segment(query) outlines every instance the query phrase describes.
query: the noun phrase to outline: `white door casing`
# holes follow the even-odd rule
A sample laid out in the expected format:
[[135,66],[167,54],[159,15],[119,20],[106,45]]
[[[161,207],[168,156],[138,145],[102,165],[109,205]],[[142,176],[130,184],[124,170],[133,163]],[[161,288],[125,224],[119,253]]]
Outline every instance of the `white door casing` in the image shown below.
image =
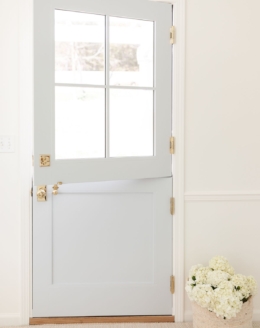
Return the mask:
[[[33,50],[33,0],[23,0],[19,2],[19,18],[20,24],[19,35],[21,47],[19,56],[20,70],[20,121],[19,146],[21,177],[21,182],[20,189],[22,209],[21,210],[21,266],[22,266],[20,278],[22,288],[21,291],[21,302],[20,325],[29,325],[29,319],[32,315],[32,276],[31,272],[32,264],[31,256],[32,252],[31,205],[31,199],[29,191],[31,184],[31,178],[33,171],[31,164],[31,155],[33,152],[32,131],[33,127],[33,106],[32,102],[33,96],[33,85],[32,72],[33,60],[32,56]],[[174,183],[174,194],[176,198],[176,213],[174,219],[174,234],[176,238],[173,239],[173,271],[177,282],[175,295],[172,297],[178,301],[174,303],[175,322],[182,322],[184,317],[183,288],[182,289],[184,279],[183,275],[184,269],[183,255],[184,239],[183,212],[184,194],[183,189],[184,181],[183,179],[184,175],[183,171],[184,133],[185,69],[185,0],[174,0],[169,2],[174,4],[174,24],[177,30],[177,42],[175,46],[173,64],[175,68],[173,75],[174,85],[172,91],[174,95],[172,111],[174,120],[173,123],[173,133],[176,137],[177,154],[175,155],[176,159],[176,164],[173,168],[175,178]]]
[[[34,4],[34,103],[35,110],[34,125],[35,142],[34,147],[35,164],[34,169],[34,179],[35,185],[48,184],[53,184],[59,181],[66,183],[73,183],[91,181],[96,181],[151,178],[171,176],[171,156],[169,152],[169,140],[171,133],[171,57],[172,47],[169,40],[169,29],[172,23],[172,8],[170,4],[132,0],[129,4],[126,0],[100,0],[96,1],[86,0],[36,0]],[[136,157],[77,159],[65,159],[59,160],[55,159],[55,96],[54,29],[55,25],[54,18],[55,9],[70,11],[136,19],[154,22],[154,86],[148,89],[154,91],[154,156]],[[39,162],[40,155],[50,155],[51,161],[50,167],[40,167]],[[106,83],[105,89],[109,91],[113,87]],[[132,89],[142,90],[144,88],[134,87]]]

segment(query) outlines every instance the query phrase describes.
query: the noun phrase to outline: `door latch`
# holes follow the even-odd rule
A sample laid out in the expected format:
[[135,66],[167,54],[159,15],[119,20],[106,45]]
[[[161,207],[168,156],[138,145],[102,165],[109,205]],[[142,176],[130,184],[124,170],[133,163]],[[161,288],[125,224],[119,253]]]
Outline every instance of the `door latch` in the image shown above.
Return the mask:
[[62,185],[62,182],[57,182],[57,184],[56,184],[51,188],[53,189],[52,193],[53,195],[57,195],[58,193],[59,186]]

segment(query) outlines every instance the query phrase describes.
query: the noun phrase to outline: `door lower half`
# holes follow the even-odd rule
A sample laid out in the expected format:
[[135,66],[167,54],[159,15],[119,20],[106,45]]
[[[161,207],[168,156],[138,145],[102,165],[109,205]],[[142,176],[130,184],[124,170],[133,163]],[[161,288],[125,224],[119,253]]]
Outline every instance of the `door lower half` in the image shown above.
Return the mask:
[[172,179],[168,178],[130,181],[104,182],[64,185],[60,187],[58,195],[53,196],[50,185],[47,189],[47,202],[38,202],[36,192],[34,197],[33,208],[33,317],[84,316],[162,315],[172,315],[172,306],[173,300],[170,291],[170,277],[172,273],[172,217],[170,213],[170,198],[172,194]]

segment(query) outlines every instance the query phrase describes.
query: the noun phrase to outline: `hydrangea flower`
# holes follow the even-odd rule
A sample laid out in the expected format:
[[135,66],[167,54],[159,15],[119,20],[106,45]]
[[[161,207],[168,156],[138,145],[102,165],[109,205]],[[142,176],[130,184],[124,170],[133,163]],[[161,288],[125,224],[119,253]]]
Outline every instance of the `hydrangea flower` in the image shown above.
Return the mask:
[[255,279],[251,276],[246,277],[246,276],[239,274],[235,274],[232,266],[228,263],[227,259],[221,256],[217,256],[210,260],[208,267],[205,267],[200,264],[196,265],[191,268],[185,289],[190,299],[202,307],[214,312],[217,316],[226,319],[230,319],[236,316],[242,308],[243,303],[247,301],[252,296],[256,294],[257,286]]
[[214,271],[210,270],[208,273],[207,278],[207,283],[214,287],[216,287],[223,281],[227,281],[231,280],[231,275],[229,273],[219,270]]
[[213,269],[214,270],[218,270],[226,272],[232,275],[234,274],[234,270],[232,266],[231,266],[226,258],[222,256],[216,256],[211,259],[209,263],[209,267]]
[[239,294],[240,295],[240,299],[245,301],[246,300],[252,295],[255,295],[257,287],[255,279],[252,277],[251,276],[247,277],[241,274],[237,274],[233,276],[232,277],[231,281],[234,287]]

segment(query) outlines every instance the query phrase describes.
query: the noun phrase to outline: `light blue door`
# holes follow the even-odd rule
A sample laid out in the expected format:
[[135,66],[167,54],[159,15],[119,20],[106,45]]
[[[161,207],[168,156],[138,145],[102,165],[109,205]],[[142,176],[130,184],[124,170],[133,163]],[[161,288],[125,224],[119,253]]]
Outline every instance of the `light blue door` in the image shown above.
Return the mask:
[[[34,154],[35,158],[34,175],[33,224],[33,317],[153,315],[173,315],[173,301],[168,282],[172,273],[172,217],[170,213],[170,199],[172,195],[171,155],[169,149],[171,130],[171,60],[170,27],[172,23],[172,8],[169,4],[138,0],[34,0]],[[37,193],[40,185],[45,185],[47,192],[45,201],[39,203]]]

